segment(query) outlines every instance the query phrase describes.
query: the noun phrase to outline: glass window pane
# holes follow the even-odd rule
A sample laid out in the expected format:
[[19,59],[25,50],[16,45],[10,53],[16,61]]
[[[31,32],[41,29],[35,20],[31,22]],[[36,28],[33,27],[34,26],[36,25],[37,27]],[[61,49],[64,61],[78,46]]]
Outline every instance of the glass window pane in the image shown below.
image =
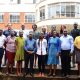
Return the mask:
[[45,9],[41,9],[40,12],[40,20],[44,20],[45,18]]
[[55,5],[50,5],[48,8],[48,17],[50,18],[54,18],[56,15],[56,10]]
[[69,13],[70,13],[70,7],[71,9],[70,5],[67,5],[66,8],[66,14]]
[[60,17],[60,6],[58,5],[56,5],[56,16],[59,17]]
[[10,15],[10,21],[11,23],[15,23],[20,22],[20,16],[18,15]]
[[25,15],[25,22],[28,22],[33,23],[35,20],[35,15],[31,14],[29,15]]

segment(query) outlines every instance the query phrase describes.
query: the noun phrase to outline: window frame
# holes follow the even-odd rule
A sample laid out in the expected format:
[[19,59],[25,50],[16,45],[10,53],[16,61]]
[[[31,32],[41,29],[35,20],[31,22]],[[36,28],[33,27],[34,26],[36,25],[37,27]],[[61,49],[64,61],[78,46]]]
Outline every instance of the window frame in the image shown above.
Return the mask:
[[[12,23],[20,23],[20,13],[10,13],[9,16],[9,22]],[[12,15],[12,19],[11,17]],[[16,19],[16,17],[17,17],[17,18]]]

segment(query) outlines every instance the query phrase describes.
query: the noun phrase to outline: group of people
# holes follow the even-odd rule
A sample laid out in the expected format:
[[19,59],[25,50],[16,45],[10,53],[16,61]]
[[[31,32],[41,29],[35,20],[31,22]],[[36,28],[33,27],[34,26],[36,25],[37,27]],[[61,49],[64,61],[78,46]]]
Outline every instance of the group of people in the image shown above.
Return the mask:
[[[6,74],[8,74],[13,73],[13,69],[14,61],[16,61],[16,71],[17,75],[21,75],[22,73],[22,63],[24,60],[24,75],[31,74],[29,75],[34,76],[33,73],[33,66],[37,64],[38,64],[39,73],[38,76],[44,76],[45,70],[45,66],[49,66],[49,71],[50,69],[48,76],[55,76],[56,74],[56,70],[57,66],[59,63],[59,56],[61,60],[62,76],[66,76],[70,75],[71,61],[71,56],[73,56],[74,58],[74,62],[75,62],[75,58],[78,64],[78,68],[79,74],[80,75],[80,44],[80,32],[77,28],[78,25],[75,22],[74,27],[74,29],[72,30],[70,34],[68,34],[66,27],[62,30],[61,29],[61,34],[59,35],[60,34],[56,32],[56,26],[52,27],[51,32],[49,33],[46,32],[46,28],[44,27],[43,27],[41,32],[38,32],[37,30],[37,26],[36,24],[32,25],[32,27],[33,31],[30,31],[28,37],[26,38],[23,37],[23,30],[20,30],[19,32],[19,36],[17,36],[17,33],[13,30],[11,28],[9,24],[8,26],[8,30],[4,31],[0,29],[0,70],[1,68],[2,60],[4,52],[4,50],[5,50],[7,71]],[[37,61],[38,58],[38,63]],[[74,56],[73,55],[74,53]],[[75,57],[76,56],[76,59]]]

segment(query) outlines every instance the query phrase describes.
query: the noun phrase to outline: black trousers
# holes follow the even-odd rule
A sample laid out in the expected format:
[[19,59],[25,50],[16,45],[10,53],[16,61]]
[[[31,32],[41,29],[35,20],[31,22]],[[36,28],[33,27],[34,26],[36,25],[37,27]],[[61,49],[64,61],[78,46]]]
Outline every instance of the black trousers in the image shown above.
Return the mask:
[[70,54],[70,50],[61,50],[61,62],[62,70],[62,74],[67,75],[71,74],[70,73],[71,64],[70,66],[71,59]]
[[[27,73],[31,72],[29,73],[33,73],[33,68],[34,58],[34,54],[25,53],[24,57],[25,59],[25,72]],[[30,61],[30,68],[28,68],[29,63]]]
[[44,73],[45,67],[45,59],[46,55],[38,55],[38,64],[39,72]]
[[0,48],[0,68],[1,70],[2,58],[4,53],[4,49],[2,48]]

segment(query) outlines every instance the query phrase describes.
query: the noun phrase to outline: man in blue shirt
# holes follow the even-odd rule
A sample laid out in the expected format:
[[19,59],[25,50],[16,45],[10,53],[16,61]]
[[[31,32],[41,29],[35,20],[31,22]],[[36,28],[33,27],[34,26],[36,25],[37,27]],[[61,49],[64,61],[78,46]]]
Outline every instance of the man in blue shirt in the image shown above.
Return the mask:
[[[9,24],[5,27],[7,27],[7,31],[6,29],[3,33],[6,37],[8,37],[13,29],[12,28],[12,24]],[[15,30],[14,33],[15,31],[15,36],[17,36],[17,32]]]
[[[33,68],[34,58],[34,54],[36,51],[36,42],[33,38],[32,35],[33,37],[32,32],[29,33],[29,37],[26,41],[25,39],[25,47],[24,45],[25,53],[25,66],[26,76],[30,71],[30,75],[33,76]],[[30,69],[28,69],[28,66],[30,60]]]

